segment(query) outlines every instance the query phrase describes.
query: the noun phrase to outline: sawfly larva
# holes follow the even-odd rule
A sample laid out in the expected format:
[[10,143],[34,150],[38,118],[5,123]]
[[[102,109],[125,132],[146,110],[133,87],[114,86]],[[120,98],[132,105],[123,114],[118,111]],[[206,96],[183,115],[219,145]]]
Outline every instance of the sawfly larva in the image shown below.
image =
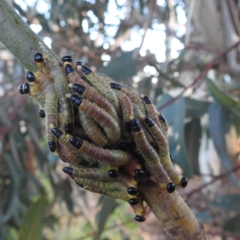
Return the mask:
[[157,153],[156,152],[149,143],[146,138],[143,131],[139,121],[140,120],[134,119],[132,121],[132,126],[133,136],[135,140],[137,147],[144,159],[144,163],[147,170],[150,174],[151,176],[155,176],[160,182],[159,184],[161,188],[166,188],[169,193],[171,193],[176,190],[175,189],[175,185],[171,182],[169,181],[169,177],[163,168]]
[[87,136],[98,146],[105,148],[111,148],[111,145],[108,140],[106,136],[101,130],[95,121],[87,115],[84,112],[80,111],[80,118],[82,126]]
[[181,177],[180,175],[175,169],[172,163],[169,152],[168,144],[165,136],[154,122],[148,115],[145,119],[145,123],[146,123],[149,129],[149,130],[155,139],[158,146],[159,151],[158,151],[161,161],[166,172],[167,172],[174,184],[179,185],[183,186],[181,187],[186,187],[188,181],[186,177]]
[[70,99],[73,103],[73,105],[77,107],[87,115],[92,118],[103,127],[104,131],[108,138],[110,142],[114,144],[118,142],[120,138],[120,129],[118,124],[114,118],[103,109],[97,106],[97,104],[91,102],[86,99],[83,99],[82,97],[75,95],[71,95]]
[[97,73],[93,72],[87,67],[83,65],[77,65],[78,70],[81,70],[86,78],[90,81],[92,85],[96,88],[98,92],[104,96],[112,105],[116,111],[119,116],[120,113],[120,108],[119,103],[116,96],[113,91],[109,86],[109,83],[100,77]]
[[64,122],[64,126],[65,132],[71,134],[73,131],[73,109],[71,103],[69,99],[65,97],[67,93],[69,93],[67,78],[66,79],[65,74],[62,68],[56,60],[52,59],[46,54],[44,54],[38,53],[34,55],[34,59],[40,69],[49,74],[54,81],[55,90],[57,94],[59,100],[59,104],[61,105],[63,113]]
[[108,113],[115,119],[118,119],[115,109],[112,106],[108,101],[106,98],[105,98],[100,94],[94,90],[95,91],[91,90],[94,88],[90,87],[86,87],[80,84],[75,83],[73,84],[70,83],[69,86],[70,87],[76,92],[82,96],[82,97],[87,99],[92,102],[96,103],[98,106],[102,108]]
[[130,154],[120,150],[111,150],[105,149],[95,146],[95,145],[88,142],[75,137],[72,137],[69,141],[80,153],[82,155],[88,157],[97,162],[102,162],[107,163],[112,166],[122,166],[126,164],[130,161],[132,157]]

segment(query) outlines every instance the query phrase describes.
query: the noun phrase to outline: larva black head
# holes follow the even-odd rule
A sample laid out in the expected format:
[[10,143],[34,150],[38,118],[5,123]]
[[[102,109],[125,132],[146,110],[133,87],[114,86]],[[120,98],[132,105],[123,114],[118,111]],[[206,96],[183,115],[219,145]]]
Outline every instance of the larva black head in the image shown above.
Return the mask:
[[108,173],[111,178],[118,178],[119,176],[119,172],[115,170],[110,170]]
[[62,135],[63,133],[60,129],[56,128],[52,128],[51,130],[52,132],[57,138],[58,140]]
[[69,141],[71,145],[78,149],[80,149],[83,143],[84,142],[80,139],[76,137],[72,137]]
[[125,122],[125,130],[127,133],[131,133],[131,121],[127,121],[129,122]]
[[181,181],[181,185],[184,189],[186,187],[188,183],[188,179],[186,177],[182,177]]
[[126,143],[125,142],[121,142],[119,145],[119,149],[126,152],[128,151],[128,147]]
[[49,142],[48,141],[48,145],[51,152],[54,152],[56,149],[56,143],[53,141]]
[[120,84],[114,83],[110,83],[110,87],[113,89],[119,90],[120,91],[122,86]]
[[69,167],[65,167],[61,170],[64,170],[62,171],[71,176],[72,176],[73,170],[74,169]]
[[136,214],[135,219],[136,221],[140,222],[144,222],[145,221],[145,217],[137,215]]
[[81,105],[82,101],[82,97],[81,97],[77,95],[71,95],[70,99],[72,102],[74,106],[79,107]]
[[152,104],[151,100],[146,96],[145,96],[142,98],[145,103],[148,104]]
[[68,63],[65,67],[65,71],[67,75],[73,72],[74,72],[74,71],[73,67],[69,64]]
[[64,126],[65,131],[67,134],[71,134],[73,131],[73,123],[65,123]]
[[75,63],[77,66],[82,66],[83,64],[83,63],[79,61]]
[[138,199],[134,198],[133,198],[128,201],[131,205],[137,205],[139,203]]
[[142,170],[136,170],[135,172],[135,176],[139,179],[145,178],[147,175],[145,171],[141,169]]
[[87,67],[83,65],[82,66],[81,71],[86,75],[88,75],[93,71]]
[[159,119],[162,123],[166,123],[166,121],[165,117],[161,114],[159,118]]
[[75,83],[72,85],[72,89],[81,95],[83,94],[86,88],[82,85]]
[[30,91],[30,87],[28,83],[26,83],[19,86],[19,93],[23,95],[24,94],[28,94]]
[[133,131],[136,132],[142,131],[141,130],[141,128],[140,123],[138,119],[133,119],[131,122],[131,126]]
[[149,128],[153,127],[155,123],[154,122],[151,118],[150,116],[146,116],[145,121],[145,122]]
[[167,185],[167,190],[170,194],[171,193],[175,191],[175,185],[171,182],[170,181]]
[[112,144],[109,143],[109,142],[102,148],[107,149],[112,149]]
[[138,193],[137,189],[134,187],[129,187],[127,190],[130,195],[137,195]]
[[41,109],[40,108],[39,113],[40,118],[45,118],[46,114],[45,116],[45,111]]
[[72,62],[73,60],[74,59],[70,56],[64,56],[63,58],[62,56],[62,61],[65,62]]
[[36,53],[34,56],[34,61],[37,62],[43,62],[44,60],[43,55],[40,53]]
[[30,82],[34,82],[35,80],[35,76],[32,72],[28,71],[25,76],[26,79]]

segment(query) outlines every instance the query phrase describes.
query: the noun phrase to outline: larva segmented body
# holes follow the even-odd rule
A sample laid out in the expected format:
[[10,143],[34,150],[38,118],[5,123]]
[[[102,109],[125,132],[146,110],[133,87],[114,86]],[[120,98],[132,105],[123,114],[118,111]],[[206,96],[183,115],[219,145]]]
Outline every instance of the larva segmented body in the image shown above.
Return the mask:
[[120,150],[110,150],[101,148],[94,145],[88,142],[75,137],[73,137],[68,141],[76,148],[77,148],[81,155],[85,156],[83,157],[88,157],[97,162],[102,162],[107,163],[112,166],[122,166],[128,163],[130,160],[132,156],[130,154]]
[[65,161],[74,165],[92,166],[93,165],[97,162],[95,161],[93,161],[89,158],[85,158],[69,143],[69,139],[72,137],[69,135],[67,135],[59,129],[57,128],[52,128],[51,130],[54,136],[58,139],[59,147],[58,146],[57,151],[58,153],[60,158]]
[[106,148],[111,148],[111,146],[106,136],[101,130],[94,120],[85,114],[84,112],[80,111],[80,118],[82,125],[83,128],[85,132],[89,137],[91,139],[92,139],[95,144],[101,147]]
[[108,113],[115,119],[116,119],[117,121],[118,117],[115,110],[109,102],[100,94],[94,90],[94,91],[91,89],[95,89],[89,86],[87,89],[84,85],[73,83],[75,84],[69,84],[69,88],[70,87],[76,92],[82,96],[82,97],[87,99],[92,102],[96,103],[98,106],[102,108]]
[[[82,79],[70,64],[66,64],[65,67],[65,71],[68,79],[70,83],[74,84],[74,83],[82,85],[87,88],[92,86],[88,83],[88,82]],[[93,87],[92,91],[93,91],[97,92]]]
[[70,98],[74,105],[75,106],[92,118],[103,127],[105,133],[108,138],[110,143],[114,144],[118,142],[120,138],[120,129],[118,124],[114,118],[103,109],[99,108],[96,104],[89,101],[88,100],[76,95],[72,95]]
[[179,185],[183,186],[181,187],[186,187],[187,185],[187,180],[185,177],[181,177],[180,175],[175,169],[172,163],[169,152],[168,144],[165,136],[151,118],[149,116],[147,117],[146,117],[145,121],[151,133],[155,139],[158,146],[159,151],[158,151],[161,161],[166,172],[167,172],[174,184]]
[[64,71],[56,60],[49,58],[47,54],[41,55],[43,54],[38,53],[34,55],[34,59],[37,63],[38,66],[45,72],[49,74],[54,81],[55,90],[57,94],[59,102],[62,108],[64,121],[64,128],[66,133],[72,133],[73,131],[73,109],[70,101],[67,97],[66,99],[66,94],[69,93],[68,84]]
[[138,149],[145,160],[146,162],[145,166],[148,172],[153,176],[157,177],[160,182],[160,186],[167,189],[170,193],[174,191],[175,187],[173,183],[171,183],[169,178],[167,174],[163,168],[159,158],[156,152],[149,143],[146,138],[138,120],[134,119],[133,121],[132,119],[132,125],[133,135]]
[[93,72],[87,67],[83,65],[78,65],[77,68],[82,71],[84,75],[98,91],[101,94],[110,102],[116,111],[119,116],[120,114],[120,107],[117,98],[112,90],[109,85],[108,81],[106,81],[99,76],[98,75],[97,73]]
[[144,114],[145,116],[145,109],[143,105],[142,101],[139,95],[136,93],[130,88],[126,86],[121,85],[117,83],[110,83],[110,87],[113,89],[120,91],[125,94],[130,98],[133,103],[135,103],[140,110],[143,116]]

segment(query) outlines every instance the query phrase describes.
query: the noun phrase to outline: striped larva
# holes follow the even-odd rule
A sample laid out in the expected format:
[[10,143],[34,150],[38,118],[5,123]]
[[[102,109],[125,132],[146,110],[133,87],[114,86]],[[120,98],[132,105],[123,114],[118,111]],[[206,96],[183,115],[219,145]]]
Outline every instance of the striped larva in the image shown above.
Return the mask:
[[103,109],[98,107],[97,104],[91,102],[86,99],[83,99],[82,97],[75,95],[71,95],[70,99],[73,103],[73,105],[77,107],[87,115],[92,118],[103,127],[105,133],[108,138],[110,143],[114,144],[118,142],[120,138],[120,129],[118,124],[114,118]]
[[139,203],[138,196],[133,197],[133,195],[129,194],[126,188],[122,183],[117,181],[111,182],[106,182],[100,181],[96,178],[90,179],[92,178],[90,178],[73,177],[74,181],[79,185],[83,186],[84,189],[97,193],[100,193],[106,195],[110,197],[124,200],[128,202],[132,205],[136,205]]
[[53,134],[58,140],[58,142],[57,153],[62,160],[72,164],[75,165],[87,166],[91,166],[95,164],[96,162],[97,161],[93,161],[89,158],[85,158],[69,143],[69,139],[72,137],[69,135],[67,135],[57,128],[52,128],[51,130]]
[[46,54],[43,55],[39,53],[38,53],[34,55],[34,59],[40,69],[49,74],[54,81],[55,90],[57,94],[59,100],[59,104],[61,105],[63,113],[64,123],[64,128],[66,133],[72,133],[73,131],[73,109],[71,103],[69,99],[64,96],[68,93],[69,93],[68,84],[65,74],[62,68],[56,60],[52,59]]
[[[111,174],[112,170],[107,167],[109,169],[103,168],[84,168],[68,167],[64,167],[63,170],[65,173],[69,174],[72,178],[77,177],[75,178],[80,178],[97,179],[98,181],[109,182],[113,182],[113,181],[117,182],[117,181],[122,183],[123,185],[127,187],[127,192],[131,195],[137,195],[138,193],[136,186],[137,182],[134,180],[124,175],[124,177],[122,174],[117,177],[118,178],[113,178]],[[110,175],[109,173],[110,171]]]
[[93,72],[87,67],[83,65],[77,65],[78,70],[80,70],[82,71],[84,75],[98,91],[101,94],[110,102],[116,111],[119,116],[120,114],[120,108],[119,103],[116,96],[111,88],[110,89],[109,83],[102,78],[97,73]]
[[183,186],[181,187],[186,187],[188,182],[188,181],[186,177],[181,177],[180,175],[175,169],[172,163],[169,152],[168,144],[166,138],[158,127],[154,122],[148,115],[145,119],[145,122],[149,129],[149,130],[155,139],[158,146],[159,151],[158,151],[161,161],[166,172],[167,172],[174,184],[179,185]]
[[118,84],[119,83],[110,83],[111,90],[112,89],[116,89],[114,90],[120,91],[128,96],[134,104],[136,104],[138,108],[139,108],[143,115],[145,115],[145,109],[143,105],[142,101],[139,95],[136,93],[130,88],[126,86]]
[[115,119],[116,119],[117,121],[118,117],[115,110],[106,98],[105,98],[100,94],[94,90],[93,90],[94,88],[90,86],[86,88],[86,87],[80,84],[75,83],[73,84],[70,83],[69,86],[70,87],[76,92],[82,96],[82,97],[87,99],[92,102],[96,103],[98,106],[102,108],[108,113]]
[[130,161],[132,157],[130,154],[120,150],[111,150],[105,149],[95,146],[95,145],[88,142],[80,139],[76,137],[73,137],[69,140],[72,146],[73,145],[79,151],[81,155],[85,157],[90,158],[94,161],[107,163],[112,166],[122,166],[126,164]]
[[84,112],[80,111],[80,118],[82,125],[82,127],[89,138],[97,145],[104,148],[111,148],[111,145],[108,140],[106,136],[101,130],[95,121],[87,115]]
[[147,170],[150,174],[153,177],[157,177],[158,181],[160,181],[159,185],[160,185],[161,188],[166,188],[169,193],[173,192],[175,189],[175,185],[171,182],[169,181],[169,177],[163,168],[159,158],[156,152],[149,143],[146,138],[143,131],[141,126],[139,120],[133,118],[132,123],[133,136],[136,143],[137,147],[144,159],[144,164]]
[[[65,72],[70,83],[74,84],[75,83],[82,85],[87,88],[91,86],[88,82],[82,79],[70,64],[66,64],[65,67]],[[92,91],[96,91],[93,87]]]

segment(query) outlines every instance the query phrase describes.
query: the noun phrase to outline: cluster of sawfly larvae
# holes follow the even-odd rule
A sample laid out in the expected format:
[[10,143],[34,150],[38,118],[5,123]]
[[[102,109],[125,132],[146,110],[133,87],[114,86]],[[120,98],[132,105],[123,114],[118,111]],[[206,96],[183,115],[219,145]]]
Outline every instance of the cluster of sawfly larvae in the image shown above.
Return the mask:
[[37,53],[33,58],[39,69],[34,73],[29,71],[25,74],[28,82],[19,86],[19,93],[27,94],[36,100],[40,106],[39,116],[45,118],[46,136],[50,151],[58,155],[60,159],[69,164],[62,170],[67,174],[81,187],[92,192],[103,194],[113,198],[125,200],[131,205],[136,215],[135,220],[141,222],[145,220],[144,214],[146,209],[143,198],[138,190],[138,184],[145,179],[151,180],[160,188],[171,193],[175,191],[175,185],[186,187],[188,179],[182,176],[174,169],[169,151],[167,139],[168,125],[164,117],[160,114],[147,96],[139,95],[130,88],[114,81],[106,75],[93,72],[81,62],[74,62],[71,56],[62,57],[62,64],[45,54]]

